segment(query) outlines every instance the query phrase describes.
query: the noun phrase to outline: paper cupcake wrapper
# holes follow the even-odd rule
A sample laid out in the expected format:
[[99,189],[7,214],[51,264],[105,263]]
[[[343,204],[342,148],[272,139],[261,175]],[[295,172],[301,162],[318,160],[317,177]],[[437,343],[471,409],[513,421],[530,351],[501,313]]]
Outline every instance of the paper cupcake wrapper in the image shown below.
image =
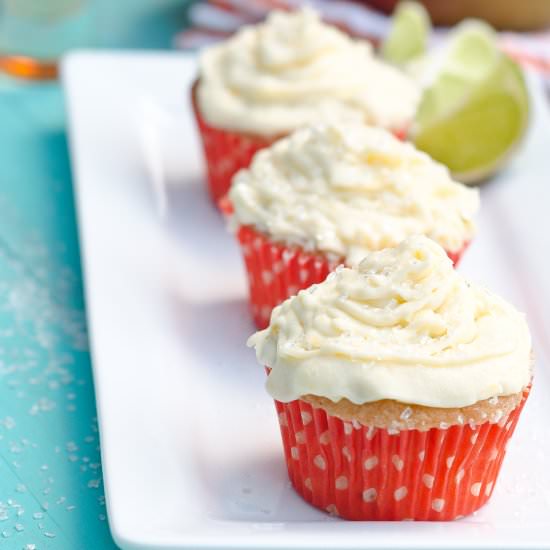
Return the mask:
[[254,322],[258,328],[264,328],[268,325],[273,308],[302,289],[323,281],[343,260],[337,260],[331,261],[323,256],[305,252],[297,247],[288,247],[282,244],[274,242],[249,226],[241,226],[237,233],[248,276],[250,303]]
[[[242,168],[247,168],[256,152],[269,146],[284,135],[271,138],[258,135],[237,132],[214,127],[208,124],[202,116],[199,109],[196,98],[196,92],[198,81],[196,81],[191,90],[192,106],[202,143],[206,165],[208,190],[213,201],[217,206],[220,199],[228,192],[233,175]],[[393,130],[394,135],[404,141],[407,134],[407,129]]]
[[280,424],[288,473],[294,489],[310,504],[333,515],[352,520],[453,520],[470,514],[485,504],[492,494],[505,453],[507,443],[513,433],[529,390],[525,390],[521,404],[497,424],[484,423],[476,426],[454,425],[446,429],[433,428],[428,431],[404,430],[396,433],[341,420],[301,400],[286,403],[275,402]]
[[[261,329],[266,327],[269,323],[272,309],[291,296],[295,295],[299,290],[307,288],[313,284],[323,282],[328,274],[339,265],[344,263],[344,259],[329,259],[323,255],[306,252],[297,247],[289,247],[273,241],[250,226],[241,226],[237,232],[237,236],[245,262],[248,277],[250,301],[253,319],[257,327]],[[461,251],[448,255],[456,265],[466,246]],[[226,213],[230,213],[230,207],[227,202],[222,200],[221,207]]]
[[469,245],[469,242],[466,242],[459,251],[452,252],[448,251],[446,251],[448,256],[451,260],[456,268],[462,256]]
[[199,110],[196,99],[197,81],[192,88],[192,104],[197,126],[201,137],[206,165],[208,190],[213,201],[218,207],[218,201],[228,192],[233,175],[240,169],[248,167],[255,153],[273,143],[274,139],[269,139],[262,136],[257,136],[215,128],[206,123]]

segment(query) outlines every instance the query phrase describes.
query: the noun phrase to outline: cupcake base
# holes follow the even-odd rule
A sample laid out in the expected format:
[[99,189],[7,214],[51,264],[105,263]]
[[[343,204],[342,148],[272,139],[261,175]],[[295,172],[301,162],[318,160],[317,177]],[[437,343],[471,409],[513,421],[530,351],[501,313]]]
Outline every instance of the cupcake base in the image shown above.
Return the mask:
[[300,290],[321,282],[339,265],[343,263],[343,259],[329,260],[325,257],[306,252],[297,247],[289,247],[272,241],[267,237],[250,226],[241,226],[237,232],[237,236],[244,259],[248,277],[250,301],[253,319],[258,328],[264,328],[268,325],[273,308]]
[[[248,277],[250,301],[254,322],[259,329],[265,328],[269,323],[272,309],[300,290],[321,282],[339,265],[344,264],[344,258],[334,258],[330,259],[323,255],[304,251],[298,247],[292,247],[272,241],[269,237],[257,231],[251,226],[241,226],[237,232],[237,238],[243,255]],[[467,242],[460,251],[448,254],[455,266],[467,246]],[[229,215],[231,210],[227,201],[221,201],[221,208]]]
[[376,428],[342,420],[302,400],[287,403],[275,402],[280,424],[285,456],[289,477],[295,489],[308,503],[331,514],[350,520],[417,520],[444,521],[456,519],[471,514],[485,504],[491,495],[505,454],[507,442],[512,435],[529,392],[527,388],[519,405],[497,423],[454,425],[447,428],[433,428],[426,431]]
[[209,125],[202,116],[198,107],[196,95],[197,91],[198,81],[196,81],[191,89],[192,106],[203,147],[206,167],[208,189],[211,199],[217,207],[218,201],[228,192],[233,175],[242,168],[247,168],[256,152],[271,145],[277,138],[269,138],[220,129]]

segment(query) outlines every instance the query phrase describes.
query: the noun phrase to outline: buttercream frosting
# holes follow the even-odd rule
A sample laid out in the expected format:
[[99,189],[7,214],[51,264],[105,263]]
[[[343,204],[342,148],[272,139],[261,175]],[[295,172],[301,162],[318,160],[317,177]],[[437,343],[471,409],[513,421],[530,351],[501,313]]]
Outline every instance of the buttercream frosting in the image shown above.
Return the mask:
[[267,382],[268,392],[279,401],[288,402],[306,395],[325,397],[337,403],[343,397],[356,404],[386,399],[432,407],[464,407],[492,397],[517,393],[529,383],[531,375],[531,339],[524,316],[502,299],[479,286],[469,282],[457,272],[441,247],[424,236],[413,236],[394,248],[371,253],[355,269],[340,267],[323,282],[300,292],[273,310],[270,327],[253,335],[248,344],[255,347],[258,360],[272,369]]
[[412,234],[424,234],[438,242],[449,252],[458,252],[476,231],[473,218],[479,206],[479,191],[453,181],[447,168],[416,149],[412,144],[400,141],[387,131],[360,123],[320,124],[301,129],[256,154],[249,168],[238,172],[233,180],[229,195],[234,210],[233,225],[251,225],[274,240],[298,245],[307,250],[316,250],[342,257],[351,265],[371,251],[396,245]]
[[244,27],[228,40],[205,49],[200,58],[200,80],[198,88],[198,101],[202,115],[210,124],[224,128],[269,136],[283,135],[301,126],[320,121],[353,120],[358,119],[393,129],[402,129],[410,123],[416,110],[420,94],[418,85],[407,75],[376,58],[368,42],[353,39],[335,27],[323,23],[316,12],[309,8],[293,12],[272,12],[264,23]]

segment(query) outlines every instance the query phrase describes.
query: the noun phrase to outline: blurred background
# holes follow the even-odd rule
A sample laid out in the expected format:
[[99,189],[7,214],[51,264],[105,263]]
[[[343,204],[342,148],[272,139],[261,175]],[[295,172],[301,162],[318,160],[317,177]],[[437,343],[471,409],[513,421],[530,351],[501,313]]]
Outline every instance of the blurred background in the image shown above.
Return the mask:
[[[299,0],[130,0],[114,2],[107,0],[0,0],[0,68],[5,72],[28,78],[55,78],[56,61],[67,51],[76,48],[195,48],[224,38],[243,24],[257,22],[271,9],[292,9],[304,3]],[[502,32],[503,46],[528,63],[548,67],[550,56],[550,0],[527,0],[519,3],[513,0],[463,0],[451,2],[424,0],[422,4],[427,8],[434,24],[444,29],[466,18],[476,17],[484,19]],[[386,34],[389,24],[389,16],[397,4],[397,0],[314,0],[307,3],[321,12],[327,21],[337,24],[352,34],[377,41]]]
[[[242,25],[259,21],[273,8],[292,9],[303,3],[295,0],[0,0],[0,548],[10,550],[115,549],[107,524],[95,404],[88,347],[80,259],[67,137],[64,99],[58,78],[59,59],[74,48],[192,50],[225,38]],[[423,1],[437,27],[432,36],[435,42],[447,32],[445,27],[468,17],[482,17],[500,30],[499,44],[516,59],[547,79],[550,74],[550,0],[429,0]],[[388,31],[394,0],[351,1],[347,0],[311,0],[311,4],[329,21],[355,35],[379,42]]]

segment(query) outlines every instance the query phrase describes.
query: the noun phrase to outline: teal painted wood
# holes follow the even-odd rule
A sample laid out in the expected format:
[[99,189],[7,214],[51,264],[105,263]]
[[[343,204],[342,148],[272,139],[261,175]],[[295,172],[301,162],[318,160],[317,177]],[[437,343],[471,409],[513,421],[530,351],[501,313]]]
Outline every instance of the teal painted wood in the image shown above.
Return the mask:
[[77,234],[61,91],[57,85],[9,86],[0,90],[0,503],[0,547],[17,549],[34,544],[37,549],[114,548],[107,526],[93,389],[88,351]]
[[[99,550],[116,548],[109,533],[103,488],[95,404],[87,340],[81,270],[62,92],[57,84],[28,85],[0,77],[0,549],[70,550],[83,549]],[[104,2],[101,45],[111,47],[169,47],[174,33],[185,25],[183,0],[130,0],[122,2]]]

